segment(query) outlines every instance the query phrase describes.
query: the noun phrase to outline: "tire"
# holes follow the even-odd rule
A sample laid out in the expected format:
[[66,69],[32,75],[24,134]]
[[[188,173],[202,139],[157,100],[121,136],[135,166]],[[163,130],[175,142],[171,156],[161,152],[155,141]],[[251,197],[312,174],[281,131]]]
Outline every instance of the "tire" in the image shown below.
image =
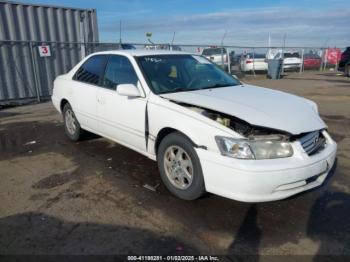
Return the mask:
[[83,132],[77,119],[69,103],[67,103],[64,107],[63,111],[63,115],[65,132],[67,136],[70,140],[75,142],[81,139]]
[[166,136],[161,142],[158,149],[157,158],[158,166],[161,178],[167,189],[174,195],[181,199],[188,200],[193,200],[198,198],[205,193],[205,187],[202,170],[198,156],[192,145],[191,141],[180,133],[174,132]]
[[345,75],[345,76],[350,77],[350,64],[349,64],[345,66],[345,71],[344,69]]

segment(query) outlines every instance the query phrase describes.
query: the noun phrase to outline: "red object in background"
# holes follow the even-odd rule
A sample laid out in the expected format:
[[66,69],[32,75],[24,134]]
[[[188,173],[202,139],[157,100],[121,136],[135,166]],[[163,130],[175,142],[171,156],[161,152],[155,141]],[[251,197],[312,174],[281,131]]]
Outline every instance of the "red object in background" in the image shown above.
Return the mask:
[[327,48],[325,51],[325,59],[329,65],[335,65],[340,61],[341,57],[341,50],[338,48]]
[[314,54],[305,54],[304,57],[303,65],[305,69],[318,68],[321,66],[321,59],[318,55]]

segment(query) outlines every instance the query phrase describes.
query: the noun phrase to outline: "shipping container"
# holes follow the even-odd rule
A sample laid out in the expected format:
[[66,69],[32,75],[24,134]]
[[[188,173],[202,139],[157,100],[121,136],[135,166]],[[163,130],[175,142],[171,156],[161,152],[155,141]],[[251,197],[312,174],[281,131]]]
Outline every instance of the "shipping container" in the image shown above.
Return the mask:
[[[0,1],[0,104],[18,103],[23,100],[27,100],[45,98],[49,97],[52,91],[52,84],[56,76],[67,72],[85,56],[88,43],[94,43],[99,42],[96,10],[33,4],[29,4],[7,1]],[[46,49],[46,54],[41,51]]]

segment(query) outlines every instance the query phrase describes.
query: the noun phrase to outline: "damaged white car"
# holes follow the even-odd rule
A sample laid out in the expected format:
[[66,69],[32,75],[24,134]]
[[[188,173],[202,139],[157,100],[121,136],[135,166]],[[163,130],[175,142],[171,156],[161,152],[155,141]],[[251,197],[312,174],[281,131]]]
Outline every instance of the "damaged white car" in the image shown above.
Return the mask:
[[122,50],[96,53],[88,56],[68,73],[55,79],[52,99],[54,106],[63,114],[66,134],[72,141],[77,141],[85,130],[95,133],[124,145],[158,162],[161,178],[168,190],[180,198],[190,200],[200,197],[203,193],[208,192],[240,201],[255,202],[278,200],[321,185],[324,181],[334,163],[337,146],[328,133],[326,124],[320,118],[316,104],[309,100],[289,94],[260,87],[243,84],[201,56],[187,53],[167,51]]

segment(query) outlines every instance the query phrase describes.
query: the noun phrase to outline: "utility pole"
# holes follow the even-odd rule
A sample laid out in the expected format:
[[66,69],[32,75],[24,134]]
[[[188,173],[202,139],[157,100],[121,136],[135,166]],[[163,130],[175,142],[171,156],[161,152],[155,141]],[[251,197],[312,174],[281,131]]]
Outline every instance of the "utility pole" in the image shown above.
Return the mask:
[[283,41],[282,56],[282,73],[284,73],[284,59],[285,45],[286,39],[286,35],[285,33],[283,37]]

